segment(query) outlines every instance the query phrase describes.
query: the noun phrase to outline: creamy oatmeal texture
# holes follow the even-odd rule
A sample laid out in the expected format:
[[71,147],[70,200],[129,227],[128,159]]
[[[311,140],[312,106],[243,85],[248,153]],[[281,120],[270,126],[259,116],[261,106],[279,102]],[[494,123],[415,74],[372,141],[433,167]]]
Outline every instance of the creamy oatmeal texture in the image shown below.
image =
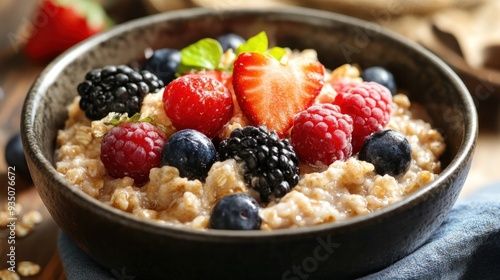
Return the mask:
[[[91,122],[79,107],[79,96],[68,108],[69,115],[64,129],[59,131],[57,142],[58,148],[56,152],[57,159],[56,168],[69,182],[89,195],[107,204],[140,217],[174,225],[203,229],[207,228],[211,209],[218,200],[227,195],[235,193],[247,193],[258,199],[258,194],[244,184],[240,163],[232,159],[214,163],[204,183],[180,177],[176,167],[165,166],[151,169],[150,181],[143,186],[134,185],[134,180],[128,177],[117,179],[108,176],[100,157],[100,144],[102,137],[112,126],[104,124],[113,116],[113,112],[102,120]],[[410,168],[403,176],[395,178],[388,175],[382,176],[375,173],[373,165],[352,157],[346,161],[336,161],[325,170],[313,170],[309,167],[301,166],[301,179],[296,187],[282,198],[261,206],[262,225],[261,229],[268,230],[315,225],[342,220],[372,212],[398,201],[435,178],[440,171],[439,158],[445,150],[444,138],[427,122],[414,116],[422,116],[421,112],[414,112],[417,108],[412,107],[406,95],[399,94],[393,97],[393,110],[390,122],[387,127],[405,134],[412,147],[412,160]],[[162,105],[162,92],[154,94],[148,94],[143,103],[141,115],[153,117],[156,122],[162,125],[168,136],[174,133],[175,129],[164,112]],[[350,65],[344,65],[326,74],[325,80],[342,79],[360,80],[357,68]],[[235,110],[234,116],[219,135],[225,138],[233,129],[246,125],[247,122],[239,110]],[[330,102],[335,96],[335,90],[327,83],[315,102]]]

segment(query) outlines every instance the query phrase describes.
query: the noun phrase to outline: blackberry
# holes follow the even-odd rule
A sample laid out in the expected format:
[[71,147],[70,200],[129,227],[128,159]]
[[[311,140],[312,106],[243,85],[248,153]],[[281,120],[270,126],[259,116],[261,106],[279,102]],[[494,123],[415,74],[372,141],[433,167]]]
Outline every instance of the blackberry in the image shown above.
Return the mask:
[[87,73],[84,81],[78,85],[77,90],[81,98],[79,105],[89,119],[94,120],[101,119],[111,112],[126,113],[130,116],[140,111],[143,99],[146,94],[157,92],[164,86],[163,82],[150,72],[146,70],[137,71],[125,65],[118,66],[107,66],[101,69],[94,69]]
[[244,180],[248,186],[259,192],[262,201],[267,203],[272,195],[277,198],[281,198],[293,188],[296,186],[299,180],[299,171],[297,155],[288,139],[280,140],[275,131],[270,131],[264,126],[248,126],[243,128],[234,130],[231,134],[229,138],[223,140],[220,144],[220,159],[223,160],[230,158],[234,158],[237,162],[244,162]]

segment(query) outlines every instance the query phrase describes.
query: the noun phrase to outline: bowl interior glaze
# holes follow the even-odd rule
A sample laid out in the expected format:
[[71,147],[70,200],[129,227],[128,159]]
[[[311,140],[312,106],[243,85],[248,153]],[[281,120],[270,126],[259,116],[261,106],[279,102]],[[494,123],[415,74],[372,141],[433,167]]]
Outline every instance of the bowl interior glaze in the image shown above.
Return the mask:
[[[270,10],[249,9],[243,10],[193,9],[176,11],[149,17],[118,26],[73,48],[51,63],[36,81],[26,99],[22,115],[22,134],[28,162],[35,184],[46,206],[56,222],[84,251],[109,270],[121,271],[125,267],[127,274],[146,279],[168,279],[175,275],[180,279],[195,279],[209,275],[216,278],[295,279],[291,267],[297,265],[307,270],[307,275],[317,279],[336,277],[356,277],[379,269],[410,253],[423,243],[440,224],[457,197],[468,173],[477,135],[477,118],[473,102],[465,87],[455,74],[440,60],[421,47],[370,23],[327,12],[300,8],[287,8]],[[400,88],[407,92],[411,100],[426,107],[435,127],[439,128],[446,137],[447,150],[442,159],[444,169],[438,179],[412,194],[402,201],[376,212],[346,221],[312,227],[268,232],[195,231],[145,221],[92,199],[65,181],[54,168],[55,137],[67,117],[66,107],[77,94],[76,87],[89,70],[107,65],[129,63],[142,57],[146,48],[181,48],[202,38],[233,32],[247,38],[261,31],[266,31],[270,44],[300,49],[313,48],[317,50],[320,61],[331,69],[346,63],[356,63],[363,68],[376,65],[384,66],[394,74]],[[327,253],[324,259],[314,257],[317,249]],[[315,264],[313,270],[308,264]]]

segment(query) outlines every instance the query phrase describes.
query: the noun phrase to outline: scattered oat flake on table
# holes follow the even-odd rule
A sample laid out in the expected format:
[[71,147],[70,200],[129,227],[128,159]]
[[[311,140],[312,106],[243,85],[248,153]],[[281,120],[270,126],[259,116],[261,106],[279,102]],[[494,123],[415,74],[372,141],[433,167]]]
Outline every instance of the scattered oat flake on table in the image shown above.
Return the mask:
[[20,280],[20,276],[18,274],[7,269],[4,269],[0,270],[0,279],[3,280]]
[[[14,211],[16,215],[19,215],[22,211],[22,205],[18,203],[16,203],[14,207],[15,209],[15,211]],[[11,210],[12,206],[9,205],[9,203],[5,203],[4,206],[4,211],[7,211],[9,213]]]
[[16,237],[21,238],[22,238],[30,234],[34,227],[34,225],[27,224],[23,222],[19,222],[16,226],[15,229]]
[[0,228],[3,228],[7,226],[9,222],[8,217],[9,219],[9,215],[8,212],[4,211],[0,211]]
[[40,265],[37,264],[29,261],[23,261],[18,263],[18,267],[17,270],[20,276],[25,277],[33,276],[38,274],[39,272],[40,274],[41,269]]
[[26,224],[27,225],[34,225],[39,224],[43,221],[43,217],[41,213],[35,209],[24,214],[21,219],[22,223]]

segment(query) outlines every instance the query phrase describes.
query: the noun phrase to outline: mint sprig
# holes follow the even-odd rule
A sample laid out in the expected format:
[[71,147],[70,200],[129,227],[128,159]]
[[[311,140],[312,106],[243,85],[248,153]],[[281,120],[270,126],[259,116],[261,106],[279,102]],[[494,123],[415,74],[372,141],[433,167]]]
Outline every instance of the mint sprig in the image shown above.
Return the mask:
[[282,57],[286,54],[286,50],[280,47],[274,47],[270,49],[265,52],[270,55],[276,59],[276,60],[280,61]]
[[[198,71],[203,69],[208,70],[220,70],[230,72],[232,69],[232,63],[230,69],[221,69],[220,64],[223,53],[222,47],[217,40],[210,38],[204,38],[184,48],[180,51],[181,55],[181,61],[178,70],[178,76],[191,71]],[[268,38],[266,33],[263,31],[248,39],[245,43],[240,45],[235,52],[236,57],[245,52],[256,52],[269,55],[278,60],[280,60],[286,52],[282,47],[274,47],[268,50]]]
[[199,70],[203,69],[212,70],[217,69],[221,59],[223,53],[222,48],[220,44],[217,40],[210,38],[206,38],[200,40],[195,43],[188,46],[184,48],[180,51],[181,55],[181,62],[179,66],[179,72],[184,73],[188,72],[192,70]]
[[268,48],[268,39],[266,33],[263,31],[250,38],[246,41],[246,43],[239,45],[237,49],[235,54],[238,56],[243,53],[246,52],[253,52],[264,53]]
[[283,56],[286,52],[284,48],[278,47],[274,47],[269,49],[268,43],[269,45],[267,34],[263,31],[248,39],[246,43],[239,46],[236,51],[236,57],[245,52],[255,52],[263,54],[267,54],[273,57],[279,61]]

